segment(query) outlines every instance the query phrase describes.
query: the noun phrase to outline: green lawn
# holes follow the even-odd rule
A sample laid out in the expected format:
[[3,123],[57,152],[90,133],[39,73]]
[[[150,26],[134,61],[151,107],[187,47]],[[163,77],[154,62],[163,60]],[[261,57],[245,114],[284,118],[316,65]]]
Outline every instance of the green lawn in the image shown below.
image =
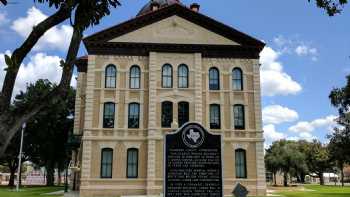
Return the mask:
[[305,187],[304,185],[305,191],[301,191],[301,189],[300,188],[290,189],[285,189],[288,190],[293,190],[291,191],[282,191],[284,190],[274,193],[285,197],[350,197],[350,187],[344,187],[344,188],[337,186],[328,186],[310,185],[306,185]]
[[43,195],[43,194],[57,191],[62,190],[64,189],[61,187],[22,187],[20,191],[18,192],[17,192],[13,189],[11,189],[7,187],[0,187],[0,197],[42,197],[58,197],[54,195]]

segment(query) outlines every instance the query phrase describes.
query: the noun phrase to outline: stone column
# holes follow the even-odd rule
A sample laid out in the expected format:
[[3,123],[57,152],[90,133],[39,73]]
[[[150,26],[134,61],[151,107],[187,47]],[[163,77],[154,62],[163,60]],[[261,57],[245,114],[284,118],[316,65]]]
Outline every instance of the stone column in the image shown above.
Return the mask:
[[82,171],[82,176],[81,174],[82,180],[82,188],[84,188],[88,187],[86,180],[87,181],[90,177],[91,179],[91,164],[92,144],[90,140],[86,140],[85,138],[91,135],[91,131],[93,119],[93,112],[94,98],[95,76],[94,77],[95,71],[95,56],[89,56],[88,65],[88,70],[86,82],[86,94],[85,113],[85,117],[83,139],[82,165],[81,169]]
[[257,183],[256,187],[257,191],[257,195],[266,195],[266,180],[264,157],[264,140],[262,128],[262,121],[261,102],[261,98],[260,77],[260,66],[258,60],[257,60],[253,62],[254,82],[254,98],[255,106],[254,104],[255,111],[255,115],[256,125],[257,135],[256,137],[261,139],[261,141],[256,143],[256,159],[257,179]]
[[194,70],[195,74],[194,76],[195,94],[195,100],[194,98],[195,104],[195,121],[200,123],[203,124],[203,107],[202,88],[202,54],[200,53],[195,53],[194,64]]
[[156,111],[157,103],[157,66],[158,68],[157,61],[157,52],[150,52],[149,59],[149,100],[148,123],[148,142],[147,175],[147,195],[151,195],[154,194],[154,190],[156,177],[155,169],[156,171],[156,141],[155,137],[156,137],[158,133],[157,128]]

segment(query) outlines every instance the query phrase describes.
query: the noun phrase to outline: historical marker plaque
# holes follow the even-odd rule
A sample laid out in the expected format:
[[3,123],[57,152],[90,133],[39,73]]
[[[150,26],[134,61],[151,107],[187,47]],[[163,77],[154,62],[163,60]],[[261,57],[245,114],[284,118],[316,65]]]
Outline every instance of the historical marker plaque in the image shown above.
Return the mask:
[[221,141],[221,135],[215,135],[208,132],[199,123],[188,123],[175,133],[165,135],[165,166],[164,189],[165,197],[182,197],[186,196],[191,197],[223,197],[222,174]]

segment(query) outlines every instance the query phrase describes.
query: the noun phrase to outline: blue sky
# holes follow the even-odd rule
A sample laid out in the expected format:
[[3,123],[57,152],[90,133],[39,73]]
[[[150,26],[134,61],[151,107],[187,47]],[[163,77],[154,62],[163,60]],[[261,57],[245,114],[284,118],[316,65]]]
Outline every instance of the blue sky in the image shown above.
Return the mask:
[[[262,66],[264,121],[266,135],[268,144],[273,140],[282,138],[299,139],[310,139],[316,137],[324,141],[325,137],[332,125],[332,116],[337,114],[335,109],[329,103],[328,94],[333,87],[342,87],[345,83],[345,76],[350,73],[350,30],[349,26],[350,16],[350,6],[346,6],[343,13],[334,17],[328,17],[323,10],[317,8],[313,3],[309,3],[305,0],[282,1],[278,0],[263,1],[259,0],[215,0],[181,0],[186,5],[197,1],[201,6],[200,12],[266,42],[268,47],[264,50]],[[56,65],[60,58],[65,58],[65,50],[69,41],[70,29],[68,23],[57,27],[41,41],[36,48],[25,61],[16,84],[16,91],[23,89],[26,83],[44,77],[58,82],[60,69]],[[31,24],[41,20],[54,11],[32,1],[16,1],[21,3],[0,8],[0,55],[12,52],[23,40],[31,28]],[[116,9],[97,26],[90,29],[85,33],[87,35],[134,17],[138,11],[148,0],[122,0],[122,6]],[[0,70],[0,86],[1,86],[4,74],[4,70]],[[87,54],[83,46],[80,51],[80,55]],[[4,66],[2,57],[0,57],[0,67]]]

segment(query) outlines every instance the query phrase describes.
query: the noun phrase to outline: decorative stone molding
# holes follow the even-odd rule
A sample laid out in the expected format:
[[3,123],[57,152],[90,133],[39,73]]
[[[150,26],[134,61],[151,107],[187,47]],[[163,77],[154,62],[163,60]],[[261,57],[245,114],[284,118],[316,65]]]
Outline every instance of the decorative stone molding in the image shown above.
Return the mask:
[[241,142],[239,143],[232,143],[233,147],[234,150],[241,149],[247,150],[249,145],[250,144],[245,142]]
[[123,144],[126,149],[134,148],[139,149],[140,149],[141,146],[141,142],[132,141],[134,142],[126,141],[124,141]]
[[108,148],[115,149],[117,143],[115,142],[99,142],[99,145],[100,149]]

